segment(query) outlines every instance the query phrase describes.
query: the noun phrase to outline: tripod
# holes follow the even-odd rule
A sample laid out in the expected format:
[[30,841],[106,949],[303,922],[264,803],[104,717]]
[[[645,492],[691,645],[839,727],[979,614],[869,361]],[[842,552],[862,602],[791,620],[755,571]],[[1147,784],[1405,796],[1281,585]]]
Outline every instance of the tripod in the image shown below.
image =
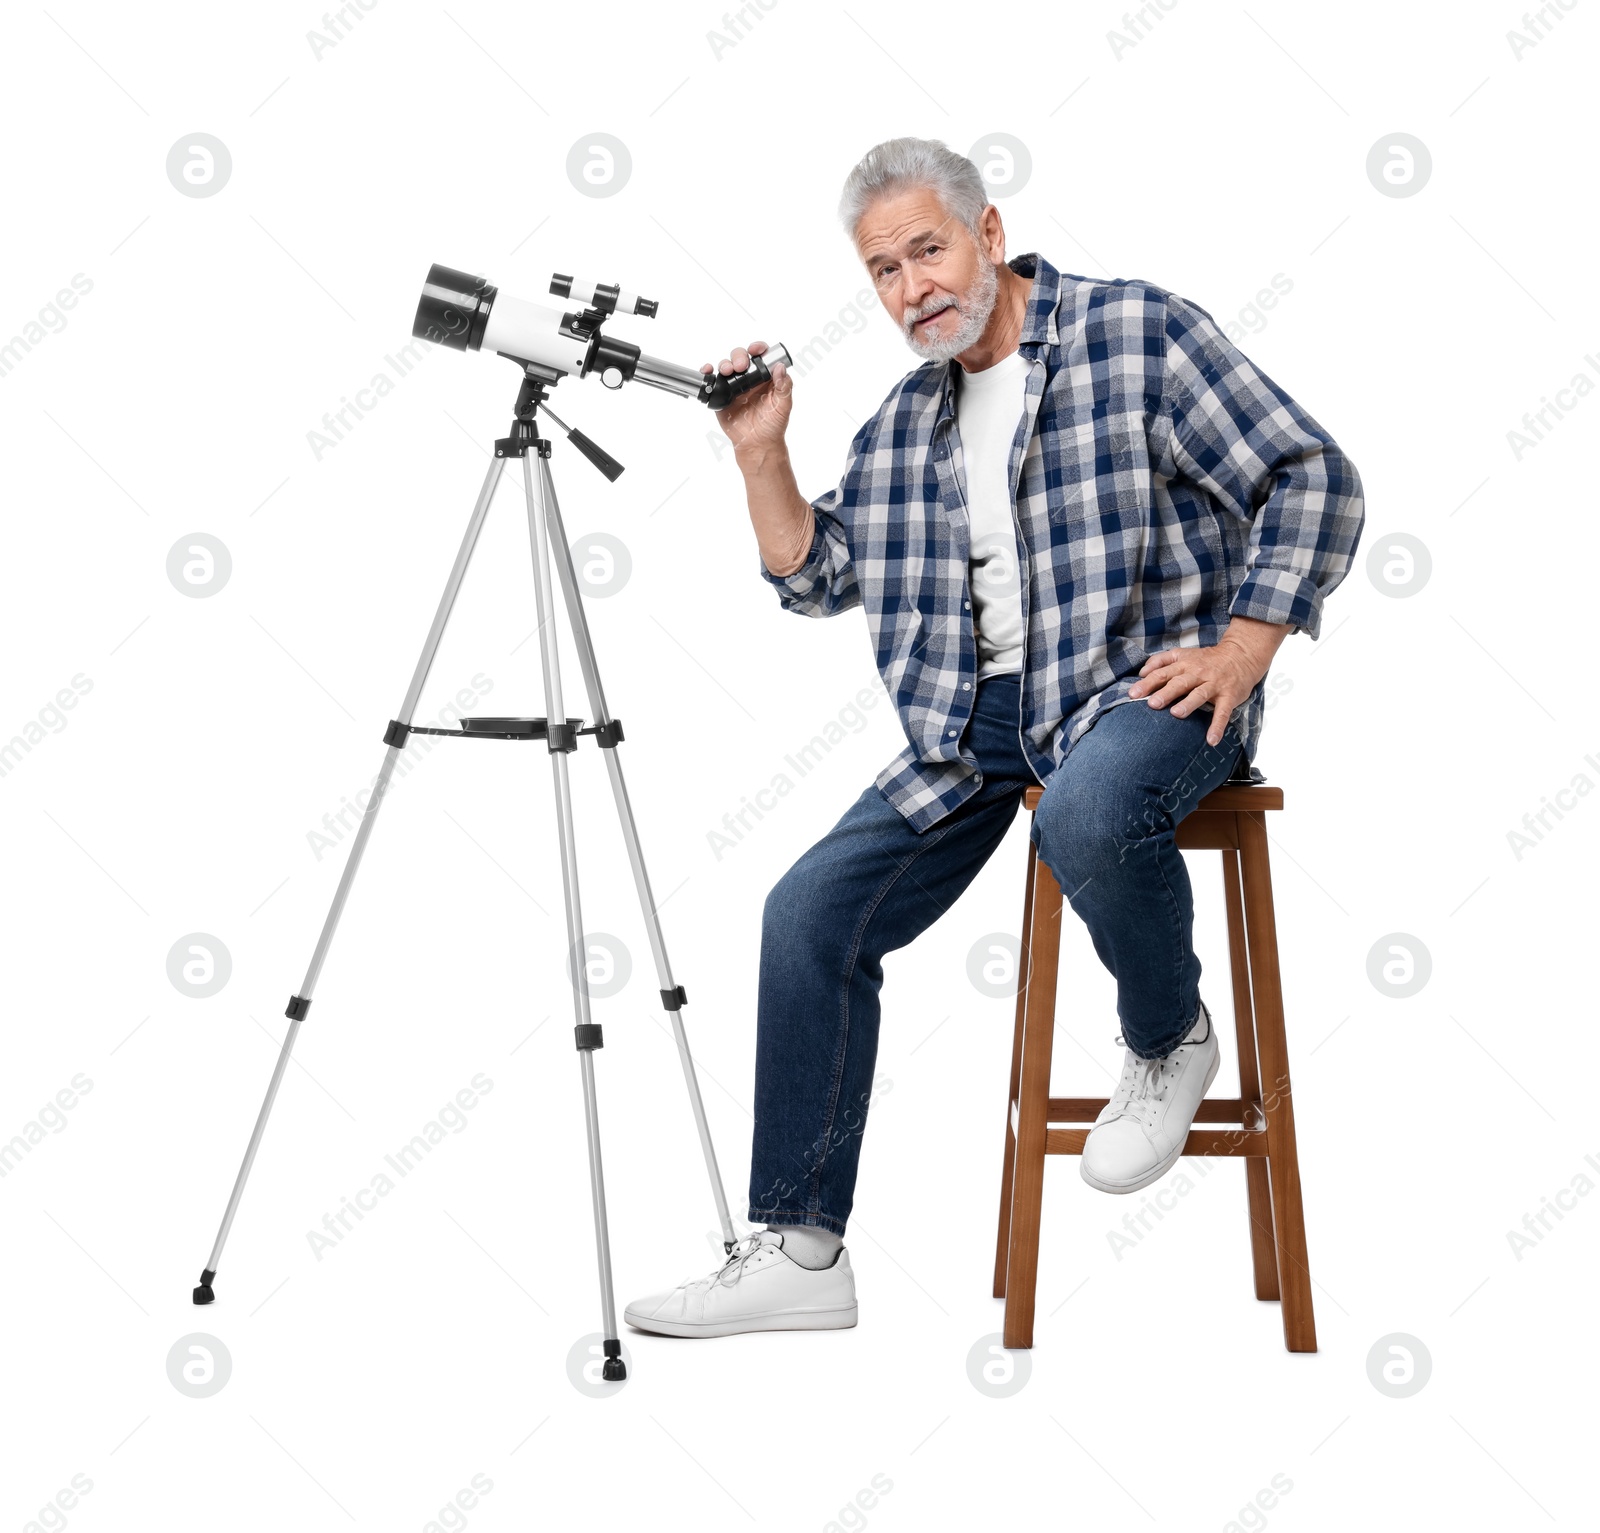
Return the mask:
[[[617,750],[624,730],[607,706],[549,466],[550,441],[540,436],[535,417],[561,373],[527,361],[510,436],[499,440],[398,717],[391,721],[383,738],[388,748],[302,985],[286,1007],[289,1026],[206,1267],[192,1296],[195,1304],[212,1303],[217,1268],[288,1062],[390,781],[411,733],[467,738],[544,739],[551,760],[576,1023],[575,1042],[581,1065],[603,1324],[603,1379],[617,1382],[626,1376],[616,1324],[593,1055],[603,1044],[602,1029],[591,1017],[567,758],[583,735],[591,735],[604,754],[619,819],[659,978],[661,1001],[669,1014],[727,1251],[737,1244],[681,1015],[687,992],[673,978]],[[411,722],[507,460],[521,458],[533,559],[546,718],[463,718],[460,730],[414,726]],[[565,714],[551,578],[552,561],[559,578],[594,721],[587,726]],[[546,407],[545,413],[610,480],[623,468],[580,432],[567,427]]]

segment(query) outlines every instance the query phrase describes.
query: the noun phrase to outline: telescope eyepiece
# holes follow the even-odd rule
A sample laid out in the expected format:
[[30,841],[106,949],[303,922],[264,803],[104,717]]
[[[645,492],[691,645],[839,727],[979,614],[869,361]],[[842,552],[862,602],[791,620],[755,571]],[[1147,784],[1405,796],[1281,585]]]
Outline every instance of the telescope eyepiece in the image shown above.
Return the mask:
[[739,396],[769,381],[771,377],[771,368],[780,363],[792,369],[793,361],[785,346],[780,342],[770,343],[762,354],[751,356],[746,370],[726,375],[714,372],[704,377],[698,392],[698,398],[714,411],[720,411]]

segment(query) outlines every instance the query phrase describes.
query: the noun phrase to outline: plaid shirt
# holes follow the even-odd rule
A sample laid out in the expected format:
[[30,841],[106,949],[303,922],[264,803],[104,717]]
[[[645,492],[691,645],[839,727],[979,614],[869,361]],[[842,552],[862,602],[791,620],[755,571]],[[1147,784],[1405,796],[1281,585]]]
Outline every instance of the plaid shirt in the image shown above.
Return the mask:
[[[1165,647],[1215,645],[1233,614],[1319,633],[1322,601],[1349,569],[1363,522],[1362,486],[1354,467],[1325,430],[1233,346],[1203,309],[1148,282],[1094,280],[1062,273],[1031,252],[1007,263],[1032,281],[1019,346],[1027,366],[1025,402],[1010,454],[1026,630],[1020,741],[1043,782],[1105,710],[1124,702],[1147,657]],[[976,689],[977,654],[968,583],[969,525],[950,364],[925,363],[906,376],[852,440],[840,485],[812,503],[816,528],[804,565],[786,577],[761,569],[787,610],[820,617],[864,606],[878,666],[910,743],[875,779],[888,800],[919,832],[944,817],[980,787],[976,758],[961,745]],[[1260,684],[1234,714],[1248,756],[1253,760],[1265,709]]]

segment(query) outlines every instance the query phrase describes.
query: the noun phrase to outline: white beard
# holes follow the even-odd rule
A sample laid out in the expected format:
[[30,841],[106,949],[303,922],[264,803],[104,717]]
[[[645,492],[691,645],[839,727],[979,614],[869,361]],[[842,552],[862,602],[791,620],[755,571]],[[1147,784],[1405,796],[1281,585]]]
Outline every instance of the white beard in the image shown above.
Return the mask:
[[954,304],[961,316],[956,329],[947,336],[924,341],[915,334],[915,322],[951,305],[949,300],[941,296],[931,297],[915,309],[906,311],[902,318],[903,333],[911,349],[925,360],[948,362],[973,345],[980,337],[994,309],[998,292],[998,267],[980,252],[980,269],[971,286]]

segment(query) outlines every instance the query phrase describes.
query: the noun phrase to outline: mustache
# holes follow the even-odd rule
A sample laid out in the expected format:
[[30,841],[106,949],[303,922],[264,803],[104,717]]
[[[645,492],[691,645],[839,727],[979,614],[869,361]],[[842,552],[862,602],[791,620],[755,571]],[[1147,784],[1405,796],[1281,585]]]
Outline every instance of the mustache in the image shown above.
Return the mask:
[[948,308],[961,309],[958,301],[954,299],[931,300],[930,299],[913,311],[909,310],[902,316],[902,324],[907,334],[911,333],[918,322],[941,312]]

